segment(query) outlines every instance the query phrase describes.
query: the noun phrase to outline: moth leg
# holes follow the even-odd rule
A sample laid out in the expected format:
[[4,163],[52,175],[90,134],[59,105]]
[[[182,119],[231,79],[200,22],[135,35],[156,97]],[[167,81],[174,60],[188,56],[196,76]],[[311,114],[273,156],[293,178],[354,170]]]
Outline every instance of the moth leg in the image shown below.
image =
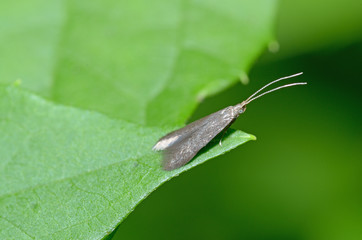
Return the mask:
[[226,128],[225,130],[223,130],[219,143],[219,144],[222,148],[222,140],[227,130]]

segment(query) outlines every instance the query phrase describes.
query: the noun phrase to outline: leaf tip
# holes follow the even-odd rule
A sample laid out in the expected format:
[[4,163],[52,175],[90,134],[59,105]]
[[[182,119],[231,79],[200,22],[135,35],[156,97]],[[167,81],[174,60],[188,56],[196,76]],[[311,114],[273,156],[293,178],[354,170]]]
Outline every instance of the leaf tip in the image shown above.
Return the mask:
[[256,141],[257,139],[257,137],[255,135],[249,134],[250,138],[250,140]]

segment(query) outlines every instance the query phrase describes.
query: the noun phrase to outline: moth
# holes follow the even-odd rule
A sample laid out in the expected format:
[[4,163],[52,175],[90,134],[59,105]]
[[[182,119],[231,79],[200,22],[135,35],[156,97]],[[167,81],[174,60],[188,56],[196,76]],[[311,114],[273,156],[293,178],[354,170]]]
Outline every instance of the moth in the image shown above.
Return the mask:
[[257,95],[259,93],[270,85],[280,81],[301,75],[303,72],[280,78],[269,83],[262,87],[245,100],[244,101],[233,106],[229,106],[216,112],[204,117],[189,124],[182,128],[169,133],[163,137],[159,139],[153,147],[153,150],[158,151],[163,150],[163,168],[168,171],[176,169],[186,164],[204,147],[221,132],[225,132],[240,115],[245,112],[247,105],[251,102],[264,95],[283,88],[299,85],[304,85],[308,83],[304,82],[299,82],[282,85],[273,89]]

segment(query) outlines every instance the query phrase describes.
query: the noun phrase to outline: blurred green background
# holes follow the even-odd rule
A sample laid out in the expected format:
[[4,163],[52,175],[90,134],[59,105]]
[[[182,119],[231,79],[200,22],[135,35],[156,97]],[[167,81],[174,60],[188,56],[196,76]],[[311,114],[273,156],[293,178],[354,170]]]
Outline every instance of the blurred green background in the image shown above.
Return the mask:
[[265,53],[253,67],[249,76],[250,84],[243,86],[239,84],[216,96],[206,99],[197,110],[191,120],[197,119],[229,105],[236,104],[267,82],[286,75],[302,71],[304,75],[297,80],[307,81],[309,85],[281,91],[252,103],[232,127],[257,135],[257,141],[246,144],[231,152],[198,167],[165,184],[143,201],[118,229],[113,239],[234,239],[287,240],[316,239],[337,240],[362,239],[362,165],[361,96],[362,84],[360,80],[362,75],[362,6],[360,1],[285,1],[280,2],[276,31],[280,50],[276,53]]

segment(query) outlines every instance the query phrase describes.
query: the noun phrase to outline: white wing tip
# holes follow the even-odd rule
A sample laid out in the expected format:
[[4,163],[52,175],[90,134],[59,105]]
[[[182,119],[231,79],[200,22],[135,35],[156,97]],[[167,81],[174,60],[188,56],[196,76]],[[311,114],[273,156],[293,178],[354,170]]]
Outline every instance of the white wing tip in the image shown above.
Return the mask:
[[172,145],[179,137],[180,136],[175,136],[171,137],[159,140],[153,147],[152,150],[157,151],[163,150]]
[[158,151],[163,150],[159,144],[160,143],[156,143],[153,147],[152,150],[154,151]]

